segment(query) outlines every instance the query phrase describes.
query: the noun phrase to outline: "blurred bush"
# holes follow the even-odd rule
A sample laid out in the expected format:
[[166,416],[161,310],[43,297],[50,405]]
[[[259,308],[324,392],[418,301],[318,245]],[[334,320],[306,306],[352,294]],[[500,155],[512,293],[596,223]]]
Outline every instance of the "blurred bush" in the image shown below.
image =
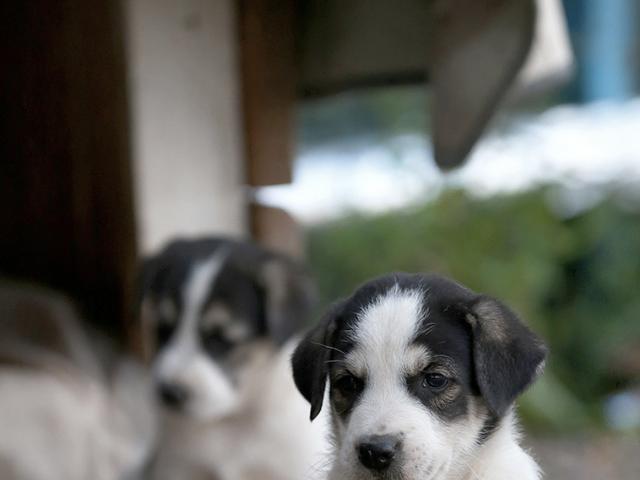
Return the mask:
[[607,394],[627,387],[640,377],[640,365],[637,354],[640,344],[640,210],[624,205],[611,196],[588,210],[569,217],[560,216],[549,201],[555,189],[547,187],[531,192],[478,200],[459,190],[448,191],[437,200],[417,208],[371,217],[350,215],[341,220],[311,228],[308,237],[309,260],[318,280],[324,304],[346,295],[368,278],[391,271],[432,271],[451,276],[473,289],[499,297],[511,306],[548,341],[552,351],[544,377],[521,401],[521,411],[528,425],[547,430],[563,430],[602,426],[602,402]]

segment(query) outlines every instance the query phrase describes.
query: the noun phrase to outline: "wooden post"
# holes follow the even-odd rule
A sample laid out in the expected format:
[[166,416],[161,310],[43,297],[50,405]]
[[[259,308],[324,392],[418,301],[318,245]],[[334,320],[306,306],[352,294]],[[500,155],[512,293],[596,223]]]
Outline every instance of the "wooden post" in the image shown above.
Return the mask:
[[0,82],[0,103],[3,109],[0,130],[0,214],[2,220],[0,238],[0,270],[2,275],[45,284],[63,291],[78,302],[84,314],[122,339],[131,294],[136,245],[132,204],[125,66],[120,3],[109,0],[21,1],[3,1],[0,10],[0,50],[4,66]]

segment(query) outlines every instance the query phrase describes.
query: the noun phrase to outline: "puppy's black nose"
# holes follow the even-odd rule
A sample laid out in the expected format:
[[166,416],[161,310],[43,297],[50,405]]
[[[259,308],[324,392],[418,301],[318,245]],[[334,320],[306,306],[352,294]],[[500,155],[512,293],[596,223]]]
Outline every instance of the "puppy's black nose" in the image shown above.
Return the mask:
[[167,406],[172,408],[179,409],[185,404],[189,396],[187,389],[179,384],[162,382],[158,386],[158,395],[162,402]]
[[374,435],[362,439],[357,445],[358,457],[363,466],[370,470],[381,471],[387,469],[391,464],[399,448],[401,443],[399,438],[393,435]]

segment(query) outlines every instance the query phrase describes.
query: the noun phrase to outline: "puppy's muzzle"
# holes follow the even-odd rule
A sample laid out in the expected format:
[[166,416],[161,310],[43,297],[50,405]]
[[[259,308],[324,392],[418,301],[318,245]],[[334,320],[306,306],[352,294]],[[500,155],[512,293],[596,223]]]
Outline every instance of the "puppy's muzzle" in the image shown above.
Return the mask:
[[401,441],[399,437],[392,435],[373,435],[362,438],[357,444],[356,447],[359,459],[362,465],[370,470],[381,471],[388,469],[394,460],[401,447]]

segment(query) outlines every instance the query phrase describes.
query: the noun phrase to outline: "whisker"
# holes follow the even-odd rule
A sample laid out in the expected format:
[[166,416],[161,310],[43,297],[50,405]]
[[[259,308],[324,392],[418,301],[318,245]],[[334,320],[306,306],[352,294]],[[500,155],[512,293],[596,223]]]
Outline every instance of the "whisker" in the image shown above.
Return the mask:
[[346,355],[346,353],[339,349],[335,347],[327,345],[317,342],[310,342],[314,345],[320,346],[328,349],[336,351],[344,355]]
[[320,455],[320,458],[311,465],[309,466],[308,470],[304,476],[305,480],[317,480],[321,478],[325,478],[331,467],[333,463],[332,457],[333,455],[328,452]]
[[462,460],[462,463],[467,467],[471,474],[472,478],[479,480],[483,480],[482,479],[478,473],[474,470],[469,461],[465,460]]
[[416,337],[421,336],[425,336],[430,334],[436,326],[436,324],[434,323],[428,323],[417,333]]

